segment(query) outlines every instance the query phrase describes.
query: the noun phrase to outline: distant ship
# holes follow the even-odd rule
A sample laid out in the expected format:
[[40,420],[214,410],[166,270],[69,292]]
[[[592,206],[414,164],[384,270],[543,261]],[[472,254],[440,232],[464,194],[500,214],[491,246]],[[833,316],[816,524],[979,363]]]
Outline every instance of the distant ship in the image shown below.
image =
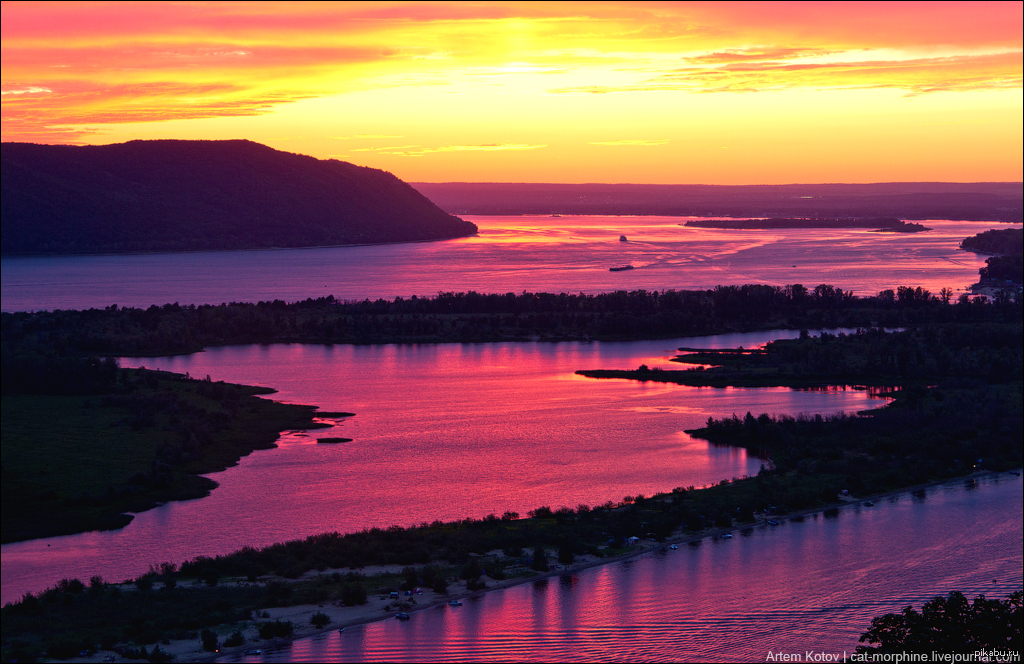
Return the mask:
[[626,236],[624,235],[620,235],[619,240],[621,242],[626,242],[628,241]]
[[635,268],[631,265],[623,265],[621,266],[616,266],[609,268],[611,272],[616,272],[620,271],[631,270]]

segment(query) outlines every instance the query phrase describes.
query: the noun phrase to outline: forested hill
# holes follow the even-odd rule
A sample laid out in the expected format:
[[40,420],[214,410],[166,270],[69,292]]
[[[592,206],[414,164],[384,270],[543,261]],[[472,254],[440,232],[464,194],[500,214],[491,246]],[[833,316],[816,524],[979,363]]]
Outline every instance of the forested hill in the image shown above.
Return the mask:
[[4,143],[2,147],[2,254],[63,254],[244,249],[431,240],[473,235],[476,225],[445,213],[417,191],[388,172],[334,160],[325,160],[284,152],[245,140],[215,141],[158,140],[99,146],[69,146]]

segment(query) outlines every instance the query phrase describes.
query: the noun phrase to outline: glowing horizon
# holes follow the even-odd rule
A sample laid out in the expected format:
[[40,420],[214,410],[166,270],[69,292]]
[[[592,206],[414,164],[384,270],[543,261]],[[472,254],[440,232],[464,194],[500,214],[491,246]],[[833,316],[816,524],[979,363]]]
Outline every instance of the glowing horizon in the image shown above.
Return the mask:
[[1020,2],[1002,3],[729,3],[719,4],[657,3],[298,3],[4,3],[2,7],[2,140],[95,145],[153,138],[208,139],[245,138],[285,150],[385,169],[409,181],[606,182],[741,184],[908,181],[1020,181],[1024,167],[1024,13]]

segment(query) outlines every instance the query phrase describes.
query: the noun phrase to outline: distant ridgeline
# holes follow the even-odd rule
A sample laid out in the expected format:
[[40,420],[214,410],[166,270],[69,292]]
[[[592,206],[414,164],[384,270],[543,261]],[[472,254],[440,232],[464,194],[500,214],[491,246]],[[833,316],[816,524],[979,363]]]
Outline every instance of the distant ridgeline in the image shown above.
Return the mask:
[[447,212],[454,214],[502,215],[511,214],[642,215],[721,217],[870,218],[989,220],[1021,223],[1022,217],[1022,182],[956,183],[930,182],[847,184],[725,185],[484,183],[453,183],[411,183],[414,187]]
[[894,217],[881,217],[877,218],[790,218],[712,220],[699,220],[689,221],[682,225],[693,227],[727,229],[746,229],[821,228],[829,229],[846,228],[863,228],[874,229],[878,232],[890,232],[913,233],[932,230],[920,224],[906,222]]
[[159,140],[100,146],[70,146],[6,143],[2,144],[2,254],[63,254],[244,249],[433,240],[473,235],[477,226],[444,212],[416,190],[386,171],[279,151],[247,140],[195,141]]

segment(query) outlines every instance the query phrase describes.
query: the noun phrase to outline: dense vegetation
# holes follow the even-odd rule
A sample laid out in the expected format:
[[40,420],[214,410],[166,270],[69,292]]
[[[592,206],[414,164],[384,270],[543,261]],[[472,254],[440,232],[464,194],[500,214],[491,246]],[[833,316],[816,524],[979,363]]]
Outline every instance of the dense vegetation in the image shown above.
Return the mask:
[[777,386],[808,387],[831,384],[852,385],[927,385],[950,380],[1004,383],[1020,379],[1024,365],[1024,328],[1020,321],[1020,305],[988,305],[987,310],[1003,313],[989,322],[931,325],[890,333],[877,329],[858,330],[855,334],[822,334],[819,338],[770,342],[764,349],[747,351],[697,351],[674,358],[677,362],[713,366],[680,371],[640,368],[633,370],[579,370],[578,374],[596,378],[630,378],[643,381],[668,382],[698,386]]
[[863,654],[913,653],[976,654],[980,651],[987,651],[987,656],[977,661],[1014,661],[1019,658],[1022,648],[1022,623],[1024,619],[1024,597],[1021,592],[1014,593],[1005,600],[987,599],[982,595],[977,596],[972,604],[962,593],[954,591],[946,598],[939,596],[924,604],[920,613],[909,605],[899,614],[888,614],[873,619],[871,627],[859,640],[876,646],[858,646],[857,652]]
[[[113,360],[97,361],[86,358],[50,356],[42,364],[17,365],[23,380],[5,380],[2,401],[2,542],[7,542],[100,529],[124,527],[133,517],[124,513],[146,510],[168,500],[194,499],[207,495],[217,484],[197,474],[223,470],[254,449],[272,448],[281,430],[322,426],[313,422],[314,408],[283,404],[255,397],[274,390],[192,379],[164,372],[120,369]],[[40,368],[40,375],[32,375],[31,368]]]
[[311,157],[278,151],[249,141],[184,141],[160,140],[101,146],[72,146],[7,143],[2,144],[2,244],[2,254],[75,254],[291,247],[445,239],[475,234],[475,225],[445,213],[417,191],[389,173],[334,160],[321,161]]
[[1003,229],[1001,230],[990,230],[965,239],[960,243],[963,249],[978,253],[995,254],[986,260],[986,266],[979,269],[981,285],[1003,285],[1007,282],[1011,282],[1019,288],[1024,280],[1024,229]]
[[704,185],[482,183],[412,183],[415,187],[443,209],[453,214],[543,214],[654,215],[748,217],[898,217],[904,219],[939,219],[994,220],[1020,223],[1022,219],[1022,188],[1020,182],[994,183],[931,183],[918,183],[747,185],[738,186]]
[[903,326],[932,322],[983,322],[1000,310],[975,304],[963,295],[955,306],[948,306],[953,293],[946,289],[937,294],[905,286],[870,297],[854,297],[852,293],[823,284],[810,289],[798,284],[783,287],[760,285],[730,286],[698,291],[621,291],[596,295],[531,293],[514,294],[440,293],[436,297],[342,302],[331,296],[291,303],[281,301],[192,306],[166,305],[144,309],[111,307],[91,310],[0,314],[5,349],[2,381],[24,380],[8,362],[14,352],[45,357],[50,354],[132,355],[137,356],[194,352],[209,346],[246,343],[300,342],[311,343],[404,343],[501,341],[505,340],[636,339],[673,337],[780,328]]
[[999,255],[1024,254],[1024,229],[992,229],[964,239],[961,243],[961,248],[973,252]]
[[1010,281],[1019,288],[1024,281],[1024,264],[1021,253],[1003,256],[994,256],[986,259],[986,266],[978,270],[982,285],[990,283],[1003,284]]
[[876,218],[784,218],[725,220],[695,220],[686,222],[684,226],[705,228],[742,229],[822,228],[827,229],[850,228],[866,228],[889,232],[915,233],[931,230],[921,224],[905,222],[895,217],[880,217]]

